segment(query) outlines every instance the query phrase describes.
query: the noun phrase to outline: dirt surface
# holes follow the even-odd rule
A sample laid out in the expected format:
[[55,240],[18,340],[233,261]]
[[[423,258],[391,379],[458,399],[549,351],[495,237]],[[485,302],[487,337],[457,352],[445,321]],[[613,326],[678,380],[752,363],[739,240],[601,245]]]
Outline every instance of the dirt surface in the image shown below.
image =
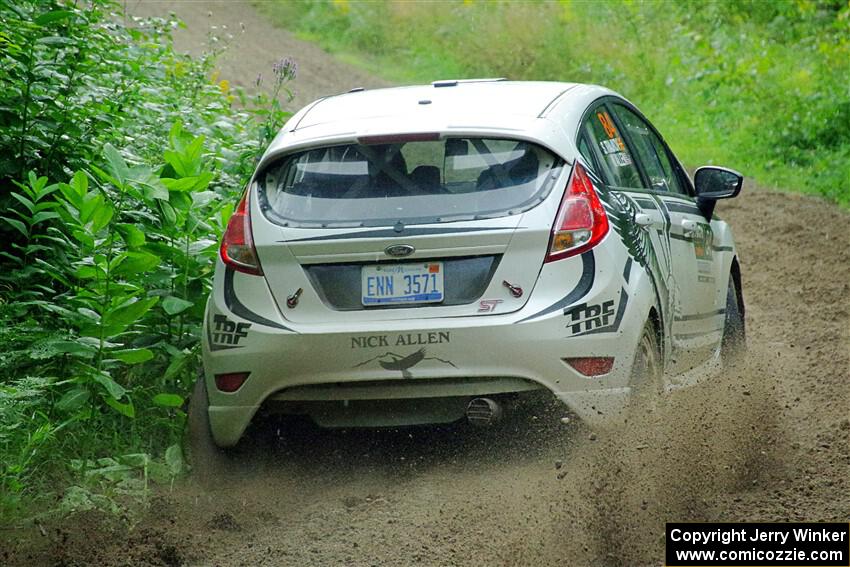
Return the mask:
[[270,87],[272,81],[272,65],[286,57],[292,57],[298,65],[298,75],[294,85],[292,108],[297,109],[320,97],[347,91],[356,87],[372,88],[388,85],[386,81],[337,60],[314,44],[296,39],[290,32],[274,27],[247,2],[235,0],[119,0],[128,16],[169,18],[172,13],[187,26],[175,33],[175,49],[197,55],[226,47],[224,54],[219,59],[220,79],[227,79],[232,85],[255,89],[258,77],[262,77],[260,88]]
[[[850,244],[850,215],[818,199],[746,187],[740,198],[720,204],[718,212],[734,226],[742,265],[750,351],[746,362],[716,378],[669,396],[662,408],[633,415],[624,426],[594,433],[575,421],[562,424],[563,409],[544,402],[530,405],[497,429],[418,428],[401,431],[326,431],[295,423],[268,442],[242,447],[229,474],[213,489],[187,482],[158,492],[140,518],[127,521],[86,513],[54,525],[26,528],[0,542],[0,564],[62,566],[93,565],[293,565],[475,565],[662,565],[665,521],[847,521],[850,516]],[[246,53],[265,52],[272,30],[281,53],[300,60],[299,89],[335,93],[363,80],[364,75],[266,25],[246,7],[195,2],[177,6],[191,28],[216,20],[246,22],[249,30],[236,45]],[[308,83],[310,65],[335,71],[324,82]]]

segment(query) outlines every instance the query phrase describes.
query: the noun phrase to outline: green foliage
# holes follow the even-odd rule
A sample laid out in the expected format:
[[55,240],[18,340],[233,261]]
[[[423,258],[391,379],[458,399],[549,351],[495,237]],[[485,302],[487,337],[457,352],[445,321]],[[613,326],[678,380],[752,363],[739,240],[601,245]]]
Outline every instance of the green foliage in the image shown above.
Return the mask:
[[149,480],[167,482],[184,471],[180,446],[185,419],[184,404],[198,366],[200,329],[221,233],[260,153],[288,116],[277,97],[290,95],[286,84],[294,78],[295,64],[287,60],[275,64],[273,98],[234,91],[212,71],[215,53],[197,60],[173,52],[168,31],[174,23],[161,20],[137,21],[129,29],[108,14],[118,6],[108,0],[73,5],[53,0],[0,1],[0,79],[5,87],[0,96],[0,237],[9,243],[0,252],[0,376],[0,495],[0,514],[11,513],[40,495],[51,498],[70,481],[60,509],[114,508],[122,495],[146,495]]
[[850,5],[844,0],[727,0],[719,3],[690,0],[684,2],[615,0],[542,2],[494,2],[475,0],[448,2],[362,2],[342,0],[319,2],[300,0],[256,3],[276,20],[333,50],[357,52],[366,66],[402,82],[461,77],[505,76],[515,79],[563,80],[604,84],[634,100],[660,128],[682,159],[689,164],[720,163],[737,168],[767,184],[817,193],[850,206]]

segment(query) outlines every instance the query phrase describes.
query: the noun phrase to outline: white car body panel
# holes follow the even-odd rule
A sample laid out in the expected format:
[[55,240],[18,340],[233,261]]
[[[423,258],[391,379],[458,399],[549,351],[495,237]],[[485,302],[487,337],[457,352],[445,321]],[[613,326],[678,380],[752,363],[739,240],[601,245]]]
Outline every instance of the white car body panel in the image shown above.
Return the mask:
[[[554,152],[565,164],[548,196],[541,203],[521,213],[486,219],[412,225],[401,235],[392,235],[392,227],[315,228],[283,226],[267,219],[258,202],[256,180],[252,180],[249,203],[255,247],[266,277],[243,274],[217,262],[214,287],[207,308],[203,358],[210,403],[209,413],[213,437],[220,446],[235,445],[258,410],[269,401],[298,402],[458,398],[546,388],[582,418],[595,423],[613,418],[628,400],[630,375],[636,346],[651,309],[661,310],[673,334],[663,337],[672,386],[689,381],[686,371],[716,359],[723,323],[726,283],[735,251],[730,229],[720,220],[711,221],[712,261],[699,269],[713,281],[711,294],[699,289],[677,295],[677,313],[666,313],[659,303],[650,272],[633,257],[613,228],[595,248],[569,258],[543,264],[554,219],[578,152],[574,139],[585,108],[602,96],[620,96],[602,87],[564,83],[468,83],[447,87],[422,86],[353,93],[322,99],[298,112],[287,123],[262,157],[258,171],[281,155],[311,147],[353,142],[363,136],[438,132],[448,136],[503,137],[534,142]],[[403,261],[493,255],[501,258],[479,298],[466,304],[344,310],[330,307],[306,272],[313,265],[387,261],[386,246],[403,242],[417,249]],[[455,409],[431,410],[420,415],[395,415],[378,422],[349,415],[349,425],[398,425],[457,419]],[[608,374],[588,379],[561,359],[590,356],[614,356],[614,366]],[[229,394],[215,389],[214,374],[251,371],[251,375],[238,391]],[[693,243],[671,239],[670,250],[677,256],[693,254]],[[523,288],[522,297],[514,297],[503,282]],[[297,308],[285,303],[300,289]],[[708,312],[718,312],[716,317],[697,318]]]

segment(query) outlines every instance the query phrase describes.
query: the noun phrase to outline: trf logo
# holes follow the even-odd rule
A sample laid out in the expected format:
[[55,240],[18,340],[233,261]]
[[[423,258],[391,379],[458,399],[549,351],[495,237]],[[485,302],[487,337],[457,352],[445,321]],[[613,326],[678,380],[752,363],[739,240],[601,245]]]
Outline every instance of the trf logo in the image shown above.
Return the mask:
[[482,300],[479,302],[479,306],[478,313],[487,312],[492,312],[504,301],[500,299],[494,299],[492,300]]
[[213,333],[213,343],[231,345],[238,345],[239,341],[248,335],[247,330],[251,327],[251,323],[236,323],[229,320],[225,315],[214,315],[214,319],[215,329]]
[[585,303],[564,310],[564,315],[570,315],[570,322],[568,325],[573,335],[582,331],[589,331],[595,328],[604,327],[608,325],[612,316],[615,314],[613,300],[609,300],[599,305],[589,305]]

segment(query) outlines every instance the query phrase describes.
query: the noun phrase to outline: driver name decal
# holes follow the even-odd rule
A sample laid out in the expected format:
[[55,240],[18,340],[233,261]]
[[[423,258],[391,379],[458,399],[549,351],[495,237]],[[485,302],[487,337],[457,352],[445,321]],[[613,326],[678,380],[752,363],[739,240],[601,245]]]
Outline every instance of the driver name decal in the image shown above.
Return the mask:
[[446,331],[433,331],[431,332],[405,333],[393,336],[387,335],[366,335],[351,337],[350,342],[350,348],[355,349],[385,347],[394,346],[412,346],[451,343],[450,332]]

